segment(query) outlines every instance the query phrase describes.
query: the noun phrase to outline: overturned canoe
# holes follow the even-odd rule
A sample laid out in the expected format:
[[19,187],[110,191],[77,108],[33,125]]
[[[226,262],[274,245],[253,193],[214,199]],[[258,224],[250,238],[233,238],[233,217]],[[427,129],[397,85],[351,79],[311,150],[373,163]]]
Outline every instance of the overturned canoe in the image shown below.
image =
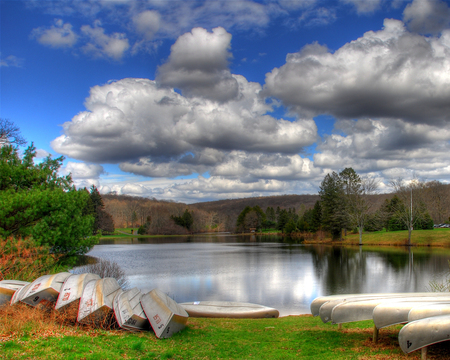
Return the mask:
[[13,295],[10,302],[10,305],[14,305],[14,304],[18,303],[23,294],[24,294],[27,292],[31,285],[31,283],[30,283],[20,288],[22,289],[17,290]]
[[184,309],[172,299],[158,289],[154,289],[141,297],[141,305],[155,333],[158,338],[168,338],[185,328],[189,315]]
[[345,294],[335,295],[323,296],[315,298],[310,305],[310,309],[313,316],[319,316],[322,305],[332,302],[337,305],[338,303],[350,300],[351,299],[357,298],[372,297],[376,297],[394,295],[394,294],[385,293],[381,294],[375,294]]
[[119,291],[115,297],[113,303],[113,308],[117,322],[121,328],[132,331],[150,330],[150,324],[148,319],[145,314],[141,305],[140,300],[143,295],[138,288],[134,288],[127,291]]
[[408,323],[400,330],[398,337],[399,343],[401,348],[405,353],[409,353],[427,346],[441,342],[450,340],[450,318],[449,314],[444,316],[439,316],[426,318]]
[[11,299],[16,292],[21,289],[26,285],[31,284],[28,282],[17,280],[3,280],[1,281],[0,282],[0,306],[4,304],[9,304],[11,301]]
[[332,323],[337,324],[360,321],[373,319],[373,312],[376,306],[383,304],[392,303],[395,301],[410,301],[414,300],[421,301],[437,301],[440,299],[448,300],[450,295],[443,293],[424,293],[429,295],[427,296],[424,295],[420,296],[410,296],[401,298],[397,297],[393,297],[361,300],[353,300],[339,304],[332,309],[331,319]]
[[71,275],[69,272],[61,272],[61,273],[50,275],[45,275],[40,277],[31,283],[26,292],[20,293],[20,297],[18,300],[32,306],[36,306],[40,303],[45,300],[51,302],[55,302],[57,299],[65,279]]
[[113,300],[117,293],[122,289],[115,278],[103,278],[105,279],[93,280],[87,283],[80,299],[77,321],[83,323],[95,323],[103,321],[108,314],[113,310]]
[[329,301],[322,304],[319,309],[319,313],[321,320],[325,323],[329,321],[332,321],[336,323],[340,323],[338,321],[332,320],[332,313],[335,308],[344,304],[359,301],[374,301],[375,304],[378,299],[391,299],[394,301],[419,297],[431,297],[448,296],[448,294],[442,293],[438,293],[422,292],[420,293],[393,293],[391,294],[387,293],[373,294],[349,295],[345,295],[337,296]]
[[82,274],[73,274],[66,278],[63,284],[54,309],[59,309],[70,304],[71,303],[80,299],[85,288],[87,284],[91,281],[100,279],[100,276],[90,273],[86,273]]
[[410,322],[426,318],[438,316],[450,315],[450,303],[445,303],[441,302],[443,303],[429,304],[413,308],[408,314],[408,322]]
[[237,302],[211,301],[200,301],[196,302],[184,303],[178,304],[186,310],[190,317],[226,318],[279,318],[279,311],[276,309],[257,304]]
[[[427,309],[431,306],[442,303],[444,299],[435,300],[433,299],[420,300],[417,298],[413,300],[406,300],[384,303],[377,306],[373,309],[372,317],[377,330],[385,327],[409,322],[409,313],[418,307],[420,308]],[[450,303],[450,294],[448,300]]]

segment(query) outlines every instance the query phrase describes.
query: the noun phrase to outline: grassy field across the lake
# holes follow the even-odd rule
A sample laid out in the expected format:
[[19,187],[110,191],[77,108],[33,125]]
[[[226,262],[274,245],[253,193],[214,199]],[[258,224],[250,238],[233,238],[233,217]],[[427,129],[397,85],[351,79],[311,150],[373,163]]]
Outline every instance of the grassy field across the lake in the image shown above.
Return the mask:
[[[291,316],[274,319],[239,320],[235,319],[207,319],[189,318],[185,329],[171,338],[160,340],[156,338],[152,331],[140,333],[133,333],[120,330],[102,330],[85,328],[79,325],[64,324],[57,320],[57,316],[19,304],[15,310],[11,310],[9,306],[0,308],[0,358],[5,359],[192,359],[288,359],[292,358],[307,359],[420,359],[420,351],[406,355],[400,349],[397,338],[400,325],[381,330],[379,343],[373,344],[372,339],[373,322],[369,321],[348,324],[344,324],[340,331],[336,325],[323,324],[320,319],[309,315],[301,316]],[[450,359],[448,343],[430,347],[428,354],[430,359]]]
[[[415,246],[423,246],[450,247],[450,229],[446,228],[438,228],[431,230],[412,230],[411,244]],[[408,237],[408,230],[402,231],[394,231],[388,232],[384,231],[370,232],[363,233],[362,239],[363,245],[386,246],[406,246]],[[335,245],[355,245],[359,244],[359,234],[350,232],[343,236],[343,240],[338,240],[332,241],[331,238],[325,237],[321,239],[315,236],[314,239],[310,236],[306,237],[305,244],[313,244],[317,243]],[[133,229],[134,235],[131,235],[131,228],[116,229],[115,235],[102,236],[102,238],[133,237],[145,238],[146,237],[160,237],[163,235],[136,235],[137,228]],[[271,229],[260,233],[244,234],[235,234],[238,235],[281,235],[281,233],[277,233],[275,229]],[[293,234],[292,238],[297,240],[301,238],[302,234]],[[199,236],[202,233],[193,235]]]
[[[411,237],[411,244],[418,246],[437,246],[450,247],[450,229],[444,228],[437,228],[432,230],[413,230]],[[390,231],[392,232],[381,231],[364,233],[362,237],[362,241],[364,245],[397,246],[403,246],[407,244],[408,234],[408,230],[402,231]],[[343,241],[335,241],[336,244],[349,245],[355,245],[359,243],[359,234],[355,234],[351,233],[344,237]]]

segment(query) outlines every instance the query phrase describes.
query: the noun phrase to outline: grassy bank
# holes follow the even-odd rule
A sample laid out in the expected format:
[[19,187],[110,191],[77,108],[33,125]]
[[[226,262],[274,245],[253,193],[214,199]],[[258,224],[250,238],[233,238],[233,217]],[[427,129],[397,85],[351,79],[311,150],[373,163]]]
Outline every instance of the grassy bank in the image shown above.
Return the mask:
[[[9,310],[0,309],[0,357],[4,359],[190,359],[286,359],[294,358],[313,359],[420,359],[420,351],[406,356],[399,348],[397,338],[400,326],[383,329],[380,333],[380,341],[376,344],[371,342],[373,323],[369,321],[343,325],[342,331],[335,325],[323,324],[320,319],[309,316],[292,316],[275,319],[241,320],[223,319],[201,319],[189,318],[187,328],[169,339],[158,340],[152,332],[140,333],[132,333],[119,330],[101,330],[85,328],[73,325],[62,325],[55,317],[48,314],[39,314],[38,310],[21,305],[20,316],[14,319]],[[429,359],[450,359],[449,351],[450,347],[445,344],[429,348]],[[31,318],[29,312],[34,314]]]
[[[450,229],[435,229],[433,230],[415,230],[412,232],[411,241],[412,245],[417,246],[427,246],[450,247]],[[408,235],[408,231],[403,231],[388,232],[383,231],[364,233],[362,239],[363,245],[384,246],[403,246],[407,244]],[[305,243],[332,243],[338,245],[355,245],[359,244],[359,234],[347,234],[342,241],[331,241],[331,239],[325,239],[322,241],[313,240],[309,241],[305,241]]]

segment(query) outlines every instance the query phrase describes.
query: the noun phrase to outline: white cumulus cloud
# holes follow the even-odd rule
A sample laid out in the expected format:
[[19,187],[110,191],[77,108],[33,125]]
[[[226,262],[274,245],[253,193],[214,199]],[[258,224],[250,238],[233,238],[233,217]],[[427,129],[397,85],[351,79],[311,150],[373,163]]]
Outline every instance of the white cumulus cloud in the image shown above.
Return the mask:
[[427,34],[436,34],[449,27],[450,23],[450,8],[446,2],[439,0],[414,0],[412,3],[408,4],[403,13],[403,19],[410,29],[415,32]]
[[324,46],[317,44],[306,45],[299,53],[288,54],[285,65],[267,74],[263,93],[281,99],[283,103],[304,116],[316,115],[324,113],[343,118],[380,117],[402,118],[415,123],[426,122],[444,125],[450,122],[450,53],[450,30],[444,31],[440,37],[430,38],[408,32],[401,21],[386,19],[382,30],[376,32],[368,31],[364,36],[345,45],[333,53]]
[[130,46],[126,34],[117,32],[110,35],[105,34],[105,30],[101,27],[99,22],[95,21],[94,27],[87,25],[81,26],[81,32],[89,38],[88,43],[83,46],[84,52],[92,54],[95,57],[104,57],[111,58],[115,60],[120,60],[123,56]]
[[71,174],[73,179],[98,179],[101,174],[105,172],[102,166],[97,164],[90,164],[73,162],[69,161],[63,169],[64,174]]
[[181,89],[184,95],[189,97],[200,96],[206,98],[223,102],[236,98],[238,94],[238,84],[231,74],[228,68],[228,61],[231,56],[230,50],[231,35],[222,28],[214,28],[211,34],[203,28],[194,28],[191,32],[180,36],[171,48],[171,53],[168,62],[158,68],[158,73],[157,80],[161,85]]
[[55,19],[54,25],[48,28],[43,27],[35,28],[30,35],[40,43],[44,45],[56,48],[67,47],[72,47],[77,41],[78,37],[72,29],[72,25],[70,23],[66,23],[61,19]]

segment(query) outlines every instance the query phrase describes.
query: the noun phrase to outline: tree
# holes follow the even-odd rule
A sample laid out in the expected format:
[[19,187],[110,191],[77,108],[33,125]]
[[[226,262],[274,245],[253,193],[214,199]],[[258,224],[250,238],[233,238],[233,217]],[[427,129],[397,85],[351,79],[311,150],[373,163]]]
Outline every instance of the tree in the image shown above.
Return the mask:
[[171,217],[177,225],[181,226],[187,229],[188,230],[190,230],[194,220],[192,214],[187,210],[189,209],[185,209],[185,211],[182,216],[176,216],[172,215]]
[[295,218],[291,218],[287,223],[283,229],[283,232],[288,235],[296,231],[297,229],[297,224],[294,219]]
[[322,224],[326,230],[330,231],[333,240],[340,238],[342,233],[342,229],[346,226],[347,222],[346,213],[346,205],[343,196],[344,192],[342,182],[339,176],[336,172],[326,175],[320,186],[319,194],[321,198],[322,216]]
[[186,209],[182,216],[184,224],[184,227],[190,230],[192,225],[194,221],[192,214]]
[[[353,168],[346,168],[338,174],[341,181],[343,194],[343,199],[345,203],[345,210],[349,215],[353,213],[352,209],[356,204],[354,203],[355,197],[360,191],[361,185],[361,179],[359,175],[355,172]],[[350,215],[346,224],[344,224],[345,236],[348,227],[354,225],[350,223],[353,219],[353,223],[355,223],[355,219]],[[361,245],[361,238],[360,243]]]
[[426,190],[426,194],[425,201],[427,205],[427,208],[431,216],[437,224],[441,224],[447,219],[450,212],[450,185],[442,183],[438,181],[431,181],[425,184]]
[[363,179],[359,178],[355,181],[354,181],[351,188],[346,196],[347,202],[347,210],[351,221],[357,225],[359,232],[359,245],[362,245],[362,233],[370,211],[373,204],[368,198],[371,195],[375,193],[378,187],[378,183],[374,179],[368,178]]
[[266,215],[258,205],[254,206],[255,207],[246,206],[244,209],[239,215],[236,221],[236,230],[241,232],[247,230],[251,228],[260,229],[265,223],[266,219]]
[[105,210],[103,199],[95,185],[92,185],[89,190],[85,190],[89,193],[89,199],[87,204],[85,208],[85,213],[93,216],[94,218],[93,231],[91,232],[95,235],[100,231],[104,234],[110,234],[114,233],[114,222],[112,216],[108,213]]
[[386,199],[382,205],[381,206],[378,212],[379,218],[379,220],[386,231],[391,231],[389,225],[392,221],[392,218],[395,217],[395,214],[398,207],[401,206],[401,201],[396,194],[390,199]]
[[320,201],[316,201],[316,202],[313,209],[312,210],[311,218],[311,222],[309,225],[309,229],[310,231],[315,233],[316,232],[320,229],[322,222],[322,208],[321,203]]
[[87,252],[98,241],[98,237],[91,237],[94,219],[92,215],[86,214],[84,210],[89,199],[89,195],[85,190],[78,191],[73,187],[70,175],[61,177],[57,174],[64,157],[53,159],[49,156],[41,164],[34,165],[35,149],[32,143],[25,151],[23,157],[19,157],[18,150],[11,145],[3,146],[0,152],[0,236],[4,237],[13,236],[32,236],[37,245],[48,245],[54,252],[72,255]]
[[279,211],[279,212],[277,220],[277,229],[283,231],[288,222],[289,222],[290,218],[288,211],[285,209],[283,209]]
[[411,233],[416,224],[425,216],[426,208],[423,200],[424,188],[424,183],[414,178],[411,182],[407,183],[402,179],[398,179],[391,181],[391,185],[400,201],[396,206],[395,211],[395,215],[401,223],[405,225],[408,231],[408,240],[407,245],[411,246]]
[[26,144],[26,140],[22,136],[20,133],[20,129],[12,122],[7,119],[0,118],[0,147],[11,145],[15,145],[16,147],[21,146]]

